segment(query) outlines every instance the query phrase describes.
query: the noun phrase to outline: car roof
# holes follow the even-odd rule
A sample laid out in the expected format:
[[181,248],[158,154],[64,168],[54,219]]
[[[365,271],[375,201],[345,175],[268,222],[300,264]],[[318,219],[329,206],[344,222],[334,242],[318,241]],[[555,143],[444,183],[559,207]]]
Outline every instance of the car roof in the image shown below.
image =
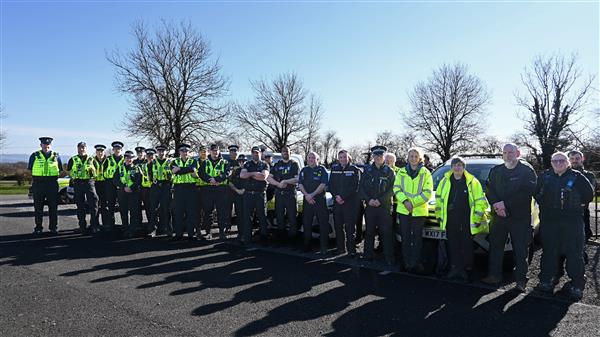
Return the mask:
[[[504,163],[503,159],[499,158],[465,158],[462,160],[464,160],[468,168],[468,165],[473,164],[478,164],[497,165]],[[444,166],[450,166],[451,159],[444,164]]]

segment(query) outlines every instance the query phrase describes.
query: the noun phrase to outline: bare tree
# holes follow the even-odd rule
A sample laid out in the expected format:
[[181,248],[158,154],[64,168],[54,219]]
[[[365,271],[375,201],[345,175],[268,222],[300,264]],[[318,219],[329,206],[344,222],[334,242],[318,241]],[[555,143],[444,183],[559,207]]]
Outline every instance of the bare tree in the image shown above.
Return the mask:
[[240,127],[247,131],[250,137],[257,141],[261,141],[274,150],[279,151],[284,146],[295,147],[311,136],[311,126],[313,114],[321,114],[320,102],[312,96],[307,100],[307,92],[298,76],[294,72],[280,75],[271,81],[266,80],[250,81],[255,94],[254,102],[244,105],[238,104],[233,115]]
[[394,153],[398,159],[403,160],[407,156],[408,150],[412,147],[416,145],[416,140],[414,134],[396,134],[391,131],[387,130],[377,133],[376,137],[375,144],[380,145],[387,147],[388,152]]
[[322,160],[323,164],[327,166],[336,159],[337,153],[340,147],[341,143],[341,139],[337,135],[336,131],[332,130],[329,130],[325,132],[321,138]]
[[502,148],[505,142],[495,136],[482,135],[477,139],[476,143],[472,148],[470,152],[486,154],[497,154],[502,153]]
[[117,89],[121,92],[131,95],[132,111],[126,114],[123,129],[135,136],[142,136],[153,142],[172,144],[176,147],[183,142],[196,144],[222,131],[227,106],[222,100],[228,91],[228,80],[221,75],[221,69],[218,60],[212,60],[209,43],[188,22],[177,25],[163,21],[162,26],[151,36],[143,22],[133,25],[133,34],[137,45],[126,55],[114,50],[106,59],[116,68]]
[[403,115],[407,127],[415,132],[424,142],[424,146],[427,150],[437,153],[443,161],[449,159],[453,153],[460,151],[470,144],[483,129],[485,107],[490,103],[490,96],[482,81],[476,76],[468,73],[468,66],[461,64],[445,65],[433,71],[433,75],[425,82],[418,83],[409,95],[411,109]]
[[550,167],[550,160],[552,153],[569,145],[572,141],[566,131],[578,121],[579,114],[587,104],[589,94],[595,76],[590,75],[583,80],[581,71],[576,65],[578,57],[574,54],[567,58],[558,54],[553,56],[545,57],[539,56],[534,59],[532,65],[525,70],[521,77],[522,83],[526,90],[526,94],[515,94],[518,105],[528,112],[521,117],[525,122],[525,130],[536,139],[536,144],[528,144],[530,148],[538,150],[537,159],[544,169]]

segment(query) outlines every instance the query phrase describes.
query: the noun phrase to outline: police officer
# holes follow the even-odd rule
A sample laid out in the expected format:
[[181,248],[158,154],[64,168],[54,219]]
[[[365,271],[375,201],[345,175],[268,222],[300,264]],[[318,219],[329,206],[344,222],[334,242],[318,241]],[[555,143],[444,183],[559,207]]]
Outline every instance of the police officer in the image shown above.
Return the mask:
[[134,148],[137,157],[133,160],[133,164],[139,166],[145,162],[146,160],[145,153],[146,149],[144,147],[140,146]]
[[[203,207],[203,201],[205,189],[204,189],[208,184],[202,179],[198,178],[196,181],[197,199],[198,204],[197,207],[197,213],[195,225],[196,232],[197,238],[201,240],[205,240],[205,238],[202,234],[202,230],[204,230],[208,238],[211,234],[212,220],[212,214],[205,215]],[[200,145],[199,150],[199,156],[196,162],[196,172],[199,172],[201,166],[207,159],[207,150],[204,145]],[[206,222],[205,219],[209,219]]]
[[225,229],[229,227],[229,223],[230,209],[228,209],[228,178],[230,174],[230,170],[229,161],[224,159],[220,154],[220,150],[218,144],[210,144],[210,155],[206,160],[202,162],[198,171],[199,178],[204,181],[205,185],[200,189],[203,189],[202,206],[205,218],[204,222],[210,222],[209,216],[216,208],[219,230],[219,238],[222,240],[226,239]]
[[[579,171],[587,178],[595,193],[597,185],[596,178],[593,172],[584,169],[584,163],[583,165],[585,159],[583,153],[577,150],[571,150],[568,154],[572,169]],[[582,204],[583,212],[583,218],[585,226],[585,235],[586,241],[590,239],[593,233],[592,232],[590,224],[590,215],[589,204]],[[587,254],[585,257],[587,258]]]
[[[295,238],[297,234],[297,225],[296,221],[297,215],[296,188],[298,181],[299,167],[297,163],[290,158],[290,152],[288,147],[284,146],[281,150],[282,159],[274,165],[268,178],[269,186],[273,186],[275,190],[275,210],[278,228],[282,239],[288,238],[291,239]],[[289,222],[289,231],[286,230],[285,215]]]
[[490,172],[487,183],[486,195],[493,211],[489,237],[490,243],[489,266],[488,276],[481,281],[493,285],[501,282],[502,264],[504,253],[504,247],[509,233],[510,235],[516,265],[515,272],[516,285],[514,289],[520,292],[526,290],[528,265],[527,259],[529,245],[532,239],[531,214],[532,200],[536,187],[537,176],[533,168],[525,162],[519,160],[520,152],[517,146],[509,143],[503,146],[503,156],[504,164],[495,166]]
[[175,213],[175,220],[174,224],[175,230],[175,235],[172,241],[177,241],[183,239],[183,229],[186,228],[189,242],[198,240],[194,235],[194,225],[196,222],[198,204],[197,197],[196,182],[198,178],[197,171],[197,165],[196,160],[189,156],[190,146],[187,144],[181,144],[178,149],[180,156],[172,161],[171,170],[173,174]]
[[96,218],[96,223],[99,224],[99,217],[102,216],[102,225],[105,226],[108,222],[107,206],[106,191],[106,184],[108,183],[112,184],[112,182],[106,180],[103,169],[104,167],[104,163],[106,160],[105,152],[106,146],[101,144],[94,145],[95,151],[95,155],[92,159],[92,164],[94,168],[94,173],[93,177],[95,182],[95,188],[98,199],[98,210]]
[[267,244],[268,236],[266,214],[266,201],[265,192],[267,184],[266,180],[270,172],[268,164],[261,160],[261,152],[258,146],[251,147],[252,160],[246,162],[243,167],[240,173],[240,177],[243,181],[245,188],[243,196],[243,210],[244,220],[242,229],[241,244],[250,244],[252,233],[252,215],[255,213],[258,219],[260,228],[260,240],[262,244]]
[[156,179],[154,176],[153,168],[155,164],[155,158],[156,150],[152,148],[149,148],[145,150],[146,161],[138,165],[141,175],[141,190],[140,197],[143,201],[143,203],[146,208],[147,222],[146,233],[148,237],[152,238],[156,236],[157,220],[155,211],[156,207],[152,199],[153,190],[156,190]]
[[230,167],[232,170],[239,166],[241,166],[240,165],[237,159],[238,159],[238,154],[239,146],[234,144],[235,145],[232,145],[228,146],[229,156],[229,163]]
[[238,166],[232,170],[229,181],[229,185],[231,192],[230,197],[233,203],[233,209],[232,214],[236,215],[231,217],[231,224],[235,224],[238,232],[237,240],[242,242],[242,234],[243,222],[245,221],[245,217],[243,213],[243,194],[245,193],[245,189],[244,180],[240,179],[240,174],[243,167],[246,162],[246,156],[243,154],[239,154],[241,155],[237,156]]
[[124,154],[124,162],[118,168],[117,172],[113,178],[114,185],[117,187],[117,192],[119,196],[119,208],[123,229],[124,236],[130,238],[134,236],[137,229],[141,227],[141,214],[139,209],[140,201],[141,175],[139,166],[133,164],[134,153],[128,150]]
[[593,197],[593,189],[586,177],[580,172],[572,169],[566,154],[561,152],[552,154],[551,161],[552,169],[545,171],[538,181],[536,192],[536,198],[540,207],[540,227],[543,251],[541,265],[541,271],[539,277],[540,282],[535,290],[552,293],[559,280],[552,280],[556,273],[557,263],[560,254],[565,254],[567,263],[567,272],[571,280],[570,294],[573,299],[578,300],[582,298],[584,283],[584,269],[583,252],[585,240],[582,205],[591,201]]
[[62,170],[62,163],[58,153],[51,150],[52,137],[39,137],[41,150],[31,154],[28,164],[28,169],[32,175],[32,190],[34,205],[34,219],[35,223],[34,234],[38,235],[42,233],[43,214],[44,204],[47,203],[49,216],[49,231],[54,235],[58,234],[58,219],[57,215],[58,199],[58,184],[57,180],[59,175]]
[[[146,215],[146,220],[150,221],[151,214],[150,195],[150,188],[142,186],[140,190],[140,204],[139,211],[140,213],[139,218],[142,219],[142,210],[144,210]],[[139,146],[134,149],[137,156],[135,160],[134,158],[133,164],[137,166],[141,169],[143,164],[147,162],[146,147]]]
[[395,239],[393,233],[391,212],[394,182],[394,172],[384,161],[384,154],[388,148],[381,146],[373,146],[371,150],[373,157],[373,164],[366,166],[364,174],[361,178],[360,187],[360,194],[361,198],[366,204],[365,210],[366,230],[363,257],[368,260],[372,259],[373,255],[375,231],[378,230],[383,243],[383,247],[386,263],[389,267],[394,264],[394,243]]
[[408,272],[420,274],[424,272],[424,268],[422,262],[422,232],[426,217],[428,216],[429,212],[427,203],[433,194],[433,181],[430,171],[424,166],[423,159],[423,154],[421,150],[417,148],[412,148],[408,150],[406,166],[401,168],[396,175],[393,189],[395,197],[398,203],[396,211],[402,239],[402,254],[404,267]]
[[[239,146],[234,144],[228,147],[229,153],[229,163],[232,175],[229,180],[233,179],[233,174],[238,167],[240,167],[240,163],[238,160],[238,154]],[[230,211],[230,217],[229,226],[225,231],[229,231],[232,225],[236,219],[232,216],[233,212],[233,207],[235,203],[237,193],[235,189],[235,183],[233,188],[230,180],[229,185],[230,187],[228,197],[228,208]],[[239,180],[239,172],[241,169],[237,171],[238,177],[234,178]],[[237,228],[241,227],[236,224]]]
[[325,167],[319,164],[319,156],[314,152],[310,152],[307,157],[308,166],[306,166],[300,171],[298,183],[299,183],[299,190],[304,194],[303,205],[303,220],[304,251],[310,251],[310,241],[312,237],[312,230],[313,220],[316,215],[319,227],[320,237],[320,249],[319,253],[322,255],[327,255],[327,247],[329,236],[329,220],[325,194],[325,190],[328,183],[328,175]]
[[360,199],[358,194],[361,172],[358,167],[350,163],[351,157],[345,149],[338,152],[338,163],[332,165],[329,185],[331,193],[334,199],[334,205],[333,207],[337,246],[337,253],[340,254],[347,252],[350,257],[356,257],[355,232],[355,225],[358,212]]
[[114,182],[114,176],[118,169],[124,162],[124,158],[121,152],[124,145],[121,141],[113,141],[111,145],[113,153],[104,161],[103,168],[104,176],[107,182],[105,184],[105,195],[107,203],[106,211],[107,215],[107,221],[103,223],[104,230],[109,231],[114,230],[115,220],[115,207],[118,196],[117,192],[117,188]]
[[74,189],[74,196],[77,207],[77,216],[81,233],[85,232],[87,228],[86,215],[86,203],[90,213],[90,223],[93,233],[99,232],[98,217],[98,198],[96,191],[94,179],[95,173],[95,168],[93,164],[93,158],[89,156],[86,151],[86,142],[78,142],[77,149],[78,154],[70,158],[67,165],[67,170],[71,178]]
[[[163,145],[156,145],[157,157],[148,167],[148,172],[152,172],[153,186],[151,190],[151,203],[153,207],[154,218],[158,228],[154,235],[165,235],[171,238],[173,231],[171,224],[170,208],[172,197],[172,174],[170,170],[171,160],[166,155],[167,146]],[[149,232],[151,237],[153,232]]]

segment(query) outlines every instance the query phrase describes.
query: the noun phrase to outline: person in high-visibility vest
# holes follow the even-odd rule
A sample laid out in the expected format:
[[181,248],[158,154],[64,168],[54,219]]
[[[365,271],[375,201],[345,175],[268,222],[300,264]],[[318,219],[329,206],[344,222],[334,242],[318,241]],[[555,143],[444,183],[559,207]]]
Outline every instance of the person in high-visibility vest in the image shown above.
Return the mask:
[[134,236],[137,230],[141,225],[141,221],[139,209],[140,202],[141,174],[139,166],[133,164],[134,153],[130,151],[126,151],[124,155],[124,162],[118,168],[113,178],[113,181],[118,190],[119,200],[119,209],[123,226],[123,232],[124,236],[130,238]]
[[[147,187],[142,186],[140,190],[140,205],[139,209],[140,215],[140,219],[142,219],[142,212],[143,210],[147,218],[148,222],[151,216],[150,214],[151,210],[150,203],[150,188],[145,188]],[[133,164],[137,166],[141,169],[143,164],[145,164],[147,160],[147,148],[140,146],[134,148],[134,150],[137,157],[133,160]]]
[[32,153],[29,159],[27,170],[31,171],[32,177],[32,190],[34,205],[34,221],[35,223],[34,234],[38,235],[42,233],[43,215],[44,204],[48,203],[49,223],[49,229],[51,234],[58,235],[58,218],[57,214],[58,202],[58,184],[57,180],[62,169],[62,163],[58,153],[51,150],[52,137],[39,137],[41,150]]
[[198,178],[197,173],[197,165],[196,160],[188,155],[191,147],[187,144],[180,144],[178,149],[180,157],[172,161],[171,168],[173,175],[175,214],[175,219],[174,223],[175,231],[175,235],[172,240],[177,241],[183,239],[183,232],[184,226],[187,231],[189,241],[195,241],[198,239],[194,235],[194,225],[196,222],[198,204],[196,183]]
[[446,278],[468,283],[473,264],[473,247],[472,236],[482,232],[487,232],[487,227],[486,211],[489,206],[481,184],[478,179],[467,171],[465,162],[461,157],[456,157],[451,160],[451,169],[447,172],[439,183],[436,192],[436,216],[439,222],[440,228],[446,231],[450,265],[450,270]]
[[67,166],[67,170],[69,173],[74,190],[74,197],[77,207],[77,217],[81,233],[85,233],[87,225],[86,216],[86,204],[90,214],[90,223],[92,232],[96,234],[99,230],[98,219],[98,197],[96,191],[94,178],[95,174],[95,168],[93,164],[93,158],[89,156],[86,151],[87,146],[85,142],[79,142],[77,145],[77,154],[69,159]]
[[[114,229],[115,221],[115,208],[118,196],[116,186],[113,179],[120,165],[124,162],[124,158],[121,153],[124,146],[123,142],[115,141],[111,143],[112,153],[104,162],[102,168],[106,182],[105,187],[106,207],[107,221],[103,225],[105,231],[111,231]],[[120,199],[118,203],[122,203]]]
[[173,233],[170,210],[172,198],[172,174],[170,170],[171,165],[171,161],[166,155],[167,146],[157,144],[156,149],[158,157],[152,161],[152,164],[148,164],[148,172],[153,183],[150,195],[151,203],[153,210],[154,221],[157,226],[156,230],[150,232],[149,236],[164,235],[171,237]]
[[152,238],[156,236],[156,230],[157,226],[156,221],[155,206],[153,205],[151,196],[153,187],[155,186],[155,179],[153,175],[152,169],[154,165],[156,150],[152,148],[144,149],[145,157],[145,161],[138,164],[141,175],[141,186],[140,197],[141,203],[144,206],[147,220],[147,225],[145,229],[146,235]]
[[[205,189],[201,188],[207,184],[204,180],[200,179],[196,179],[196,188],[197,194],[196,199],[198,203],[196,210],[197,214],[196,216],[195,227],[196,235],[199,240],[205,240],[205,236],[202,235],[202,230],[206,231],[205,232],[206,236],[210,236],[210,233],[212,225],[212,214],[204,215],[203,205],[204,190]],[[207,153],[206,146],[200,144],[199,149],[199,155],[196,161],[196,172],[198,172],[202,164],[207,158]],[[209,219],[206,222],[205,219]]]
[[422,245],[422,232],[424,223],[428,213],[428,206],[427,204],[433,193],[433,180],[430,172],[423,164],[423,155],[421,150],[416,148],[411,148],[408,152],[408,164],[400,169],[396,175],[393,191],[398,204],[396,209],[398,216],[402,241],[402,252],[405,268],[408,272],[420,274],[424,272],[421,255]]
[[102,217],[102,226],[105,226],[108,222],[108,205],[106,197],[106,184],[108,183],[112,184],[112,181],[107,181],[104,175],[103,167],[106,160],[105,152],[106,146],[101,144],[94,145],[96,155],[92,159],[92,164],[94,168],[94,173],[93,177],[95,182],[95,186],[96,192],[98,199],[98,211],[96,214],[96,223],[100,223],[99,218]]
[[[203,222],[210,221],[206,216],[212,213],[216,208],[219,231],[219,239],[223,240],[226,239],[225,230],[229,225],[230,217],[230,210],[228,210],[228,179],[231,169],[228,161],[221,156],[218,144],[210,144],[210,156],[200,165],[198,172],[198,176],[206,185],[199,188],[203,191],[202,202],[202,206],[205,218]],[[211,238],[210,231],[207,236]]]

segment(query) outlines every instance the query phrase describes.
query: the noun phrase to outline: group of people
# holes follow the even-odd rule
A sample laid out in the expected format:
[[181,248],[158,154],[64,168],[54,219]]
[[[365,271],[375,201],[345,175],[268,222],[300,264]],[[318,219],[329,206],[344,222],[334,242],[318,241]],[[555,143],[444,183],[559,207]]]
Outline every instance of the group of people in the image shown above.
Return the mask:
[[[557,283],[564,258],[571,283],[570,293],[575,298],[581,298],[584,285],[584,246],[589,227],[589,213],[584,213],[593,197],[594,175],[583,169],[583,153],[576,151],[555,153],[552,157],[552,168],[537,176],[533,168],[521,159],[517,145],[507,143],[503,148],[503,164],[492,168],[484,187],[469,171],[462,157],[451,158],[451,167],[438,184],[435,192],[431,171],[420,148],[410,148],[405,166],[397,168],[395,158],[383,145],[371,148],[372,162],[360,168],[353,164],[349,152],[341,150],[329,172],[319,161],[319,156],[314,151],[307,154],[307,165],[300,170],[298,163],[291,159],[289,147],[280,148],[282,158],[274,164],[264,160],[260,146],[251,147],[251,156],[238,155],[239,146],[229,145],[229,159],[222,158],[218,144],[211,144],[208,149],[201,147],[197,158],[189,155],[191,147],[185,143],[178,146],[176,158],[169,158],[166,146],[123,152],[124,143],[116,141],[111,144],[112,154],[106,157],[104,144],[95,145],[95,156],[87,155],[85,142],[77,143],[77,153],[66,165],[74,187],[80,231],[113,231],[115,206],[118,202],[124,236],[133,237],[141,228],[150,237],[165,235],[176,241],[183,239],[185,230],[189,241],[203,240],[211,236],[212,216],[216,209],[220,240],[226,238],[233,222],[237,226],[239,243],[245,245],[251,243],[253,223],[258,223],[260,244],[269,244],[269,233],[266,212],[267,189],[271,190],[275,203],[276,224],[283,238],[293,239],[298,235],[296,190],[302,193],[302,210],[303,249],[309,252],[315,221],[319,230],[320,255],[328,255],[329,219],[326,191],[332,195],[337,254],[357,258],[356,225],[358,216],[364,211],[365,225],[363,259],[373,260],[375,237],[378,232],[386,265],[393,266],[398,254],[402,260],[400,267],[411,273],[424,273],[421,250],[424,223],[430,214],[429,203],[435,197],[435,212],[440,228],[446,231],[450,266],[446,278],[468,282],[473,265],[473,235],[489,232],[489,274],[481,281],[493,285],[501,282],[505,242],[510,235],[516,266],[515,270],[516,290],[526,291],[528,249],[533,236],[532,216],[533,200],[537,201],[540,211],[540,227],[543,249],[539,291],[552,292]],[[45,202],[49,205],[50,231],[57,234],[57,178],[62,168],[60,157],[51,150],[52,137],[41,137],[39,151],[32,153],[29,163],[33,178],[32,188],[35,212],[35,236],[42,232],[43,209]],[[396,253],[396,233],[401,237],[401,255]],[[147,226],[142,228],[142,208],[146,212]],[[90,227],[86,227],[86,208],[90,215]]]

